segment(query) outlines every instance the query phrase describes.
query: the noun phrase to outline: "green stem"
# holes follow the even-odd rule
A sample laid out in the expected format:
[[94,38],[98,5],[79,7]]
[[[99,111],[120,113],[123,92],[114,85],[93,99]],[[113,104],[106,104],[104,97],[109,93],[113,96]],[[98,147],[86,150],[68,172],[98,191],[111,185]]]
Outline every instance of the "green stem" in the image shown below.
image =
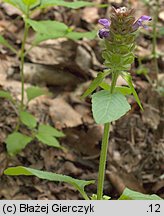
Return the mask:
[[21,112],[24,108],[24,64],[25,54],[24,56],[25,49],[25,45],[28,34],[29,26],[27,22],[25,20],[25,26],[24,35],[23,39],[22,44],[20,55],[21,58],[20,69],[21,85],[21,101],[20,110]]
[[153,34],[152,49],[152,54],[154,61],[155,70],[156,74],[156,85],[158,82],[158,75],[159,71],[158,66],[157,54],[156,50],[157,42],[157,30],[156,28],[158,20],[159,8],[159,3],[157,0],[157,5],[154,12],[153,27]]
[[[21,47],[20,56],[20,70],[21,86],[21,102],[19,108],[19,117],[17,125],[15,129],[15,131],[18,131],[20,126],[20,112],[24,110],[24,68],[25,52],[25,46],[28,34],[29,29],[29,25],[26,21],[26,19],[24,19],[25,26],[24,29],[24,34]],[[28,6],[27,13],[28,14],[24,15],[28,20],[29,16],[29,13],[30,9]]]
[[86,193],[84,192],[86,191],[82,191],[80,190],[81,195],[82,195],[85,200],[90,200]]
[[[99,168],[98,179],[97,197],[97,200],[101,200],[103,196],[104,179],[105,177],[105,169],[107,156],[108,144],[110,128],[110,123],[105,123],[104,126],[104,132],[102,140],[102,144],[100,156]],[[112,82],[110,92],[112,94],[116,85],[117,77],[118,79],[118,74],[117,72],[113,72],[112,75]]]
[[101,200],[103,195],[104,180],[105,174],[105,170],[107,154],[108,144],[109,137],[110,123],[106,123],[105,125],[104,123],[104,132],[102,142],[102,144],[100,156],[99,170],[98,177],[98,181],[97,196],[97,200]]

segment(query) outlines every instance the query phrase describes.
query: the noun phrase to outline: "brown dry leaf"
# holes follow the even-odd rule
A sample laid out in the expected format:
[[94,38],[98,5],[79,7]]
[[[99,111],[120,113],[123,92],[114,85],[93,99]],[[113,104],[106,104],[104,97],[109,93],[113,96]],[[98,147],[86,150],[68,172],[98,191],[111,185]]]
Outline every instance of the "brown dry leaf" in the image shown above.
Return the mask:
[[74,127],[78,126],[82,124],[82,116],[73,109],[64,99],[60,98],[57,98],[53,100],[49,109],[49,113],[52,120],[54,124],[57,128]]
[[96,7],[87,7],[83,9],[82,14],[82,19],[89,23],[93,23],[99,19],[98,10],[98,8]]
[[91,114],[91,111],[89,106],[79,104],[75,106],[75,110],[79,113],[80,113],[82,117],[82,121],[87,124],[93,124],[94,122],[94,120]]
[[74,176],[78,176],[83,173],[82,169],[78,168],[80,167],[77,168],[72,162],[66,161],[63,165],[58,171],[58,173],[64,174],[63,173],[66,175]]
[[[70,60],[73,60],[73,56],[74,56],[78,45],[76,42],[69,40],[59,38],[61,39],[51,40],[47,40],[47,41],[42,43],[38,46],[34,47],[28,54],[28,58],[34,63],[37,63],[49,65],[53,65],[66,64],[70,62]],[[26,45],[26,49],[28,49],[30,46],[31,45]],[[63,49],[64,47],[64,51],[63,53]]]
[[[28,57],[33,63],[37,63],[41,64],[57,66],[63,68],[67,68],[67,72],[72,71],[75,73],[79,74],[84,77],[89,71],[92,65],[92,57],[89,51],[83,46],[79,43],[72,40],[71,40],[60,38],[61,39],[52,40],[48,40],[35,47],[29,52]],[[26,45],[26,49],[27,49],[31,46],[30,45]],[[64,48],[64,53],[63,51]]]
[[10,21],[4,20],[0,20],[0,33],[1,31],[5,31],[10,30],[8,31],[13,33],[16,32],[18,28],[17,27],[15,24]]
[[119,194],[123,194],[122,193],[126,186],[127,187],[133,190],[143,193],[145,193],[145,192],[144,188],[140,185],[138,180],[136,178],[133,173],[126,173],[126,172],[122,170],[120,171],[121,170],[116,170],[116,168],[111,168],[113,169],[112,171],[108,171],[107,169],[106,173],[108,178],[111,182],[113,185],[117,190]]
[[81,129],[79,128],[69,128],[66,130],[65,131],[66,136],[65,141],[67,144],[68,142],[70,147],[74,149],[74,150],[80,154],[91,156],[96,155],[99,153],[99,147],[98,145],[102,137],[103,130],[103,126],[101,125],[90,125],[85,131],[83,127]]
[[[73,86],[79,83],[80,81],[76,76],[71,73],[68,72],[68,70],[50,65],[43,65],[39,64],[25,63],[24,72],[25,81],[33,84],[37,84],[45,86],[45,85],[60,86]],[[20,75],[17,73],[16,72],[13,76],[14,79],[18,80],[20,79]]]
[[143,122],[149,125],[149,127],[155,130],[157,129],[160,122],[160,114],[158,109],[156,109],[149,105],[145,106],[144,105],[144,110],[142,114],[142,116]]
[[159,14],[159,18],[163,21],[164,21],[164,11],[161,11]]
[[21,15],[22,14],[20,10],[13,6],[9,4],[5,3],[3,3],[1,7],[5,10],[6,14],[10,16],[17,15]]
[[140,58],[149,57],[151,54],[151,49],[144,48],[140,46],[137,46],[136,51],[137,56],[142,57]]

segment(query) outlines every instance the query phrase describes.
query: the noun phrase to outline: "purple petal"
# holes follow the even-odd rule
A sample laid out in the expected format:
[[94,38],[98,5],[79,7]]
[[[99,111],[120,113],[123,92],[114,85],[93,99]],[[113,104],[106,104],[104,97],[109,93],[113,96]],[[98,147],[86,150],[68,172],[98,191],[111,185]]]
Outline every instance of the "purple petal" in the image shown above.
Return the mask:
[[111,23],[111,21],[107,19],[103,18],[104,19],[99,19],[98,22],[106,28],[108,29]]
[[142,23],[145,21],[150,21],[153,19],[149,16],[144,15],[142,16],[134,23],[132,27],[133,29],[133,31],[135,31],[141,26],[145,28],[146,30],[148,27]]
[[101,39],[109,37],[109,30],[104,29],[100,29],[102,30],[99,30],[98,34]]
[[153,19],[149,16],[144,15],[142,16],[137,20],[141,22],[146,21],[151,21]]

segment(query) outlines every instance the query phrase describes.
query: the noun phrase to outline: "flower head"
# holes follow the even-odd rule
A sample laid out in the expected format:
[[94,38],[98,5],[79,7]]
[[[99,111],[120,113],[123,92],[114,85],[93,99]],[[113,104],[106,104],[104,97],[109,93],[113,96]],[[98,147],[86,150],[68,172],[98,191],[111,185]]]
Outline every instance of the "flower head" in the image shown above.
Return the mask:
[[110,19],[103,18],[98,20],[98,23],[104,26],[103,27],[101,30],[99,30],[98,34],[101,39],[105,38],[109,38],[112,37],[113,34],[117,34],[124,35],[130,34],[138,30],[139,27],[144,27],[146,30],[147,26],[143,24],[146,21],[151,21],[152,19],[150,16],[142,15],[139,19],[135,21],[135,17],[133,16],[134,10],[129,10],[125,7],[122,7],[117,9],[113,8],[112,11],[112,13]]

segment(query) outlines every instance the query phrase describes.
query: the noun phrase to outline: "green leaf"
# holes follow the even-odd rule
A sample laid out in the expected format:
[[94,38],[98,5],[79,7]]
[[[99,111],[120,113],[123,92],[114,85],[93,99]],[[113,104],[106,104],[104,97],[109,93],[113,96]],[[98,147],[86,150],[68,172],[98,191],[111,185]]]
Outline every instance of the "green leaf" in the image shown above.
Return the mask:
[[3,91],[1,89],[0,93],[0,97],[3,98],[7,99],[11,101],[13,101],[13,99],[10,93],[11,92]]
[[99,72],[97,76],[91,83],[88,88],[81,97],[82,98],[84,98],[91,94],[99,85],[101,82],[102,84],[102,82],[105,77],[106,75],[107,77],[107,73],[105,72]]
[[33,128],[35,128],[37,124],[37,122],[34,116],[29,113],[25,111],[21,111],[20,114],[20,119],[23,124],[32,129]]
[[141,104],[140,100],[137,94],[137,92],[136,92],[132,82],[132,78],[130,74],[126,72],[124,73],[122,73],[122,75],[123,79],[127,82],[131,90],[136,101],[142,110],[143,110],[143,108]]
[[26,89],[26,90],[28,101],[28,102],[34,99],[35,98],[48,93],[47,92],[45,89],[35,86],[32,86]]
[[67,7],[73,9],[77,9],[82,7],[91,6],[95,4],[90,2],[85,1],[81,1],[69,2],[61,0],[42,0],[41,5],[40,7],[43,8],[50,6],[62,6]]
[[97,35],[97,31],[85,32],[77,32],[73,31],[68,33],[67,32],[66,37],[73,40],[78,40],[84,38],[90,39],[90,40],[94,39]]
[[10,4],[19,9],[24,13],[26,14],[27,12],[27,6],[22,2],[24,1],[18,0],[2,0],[5,2]]
[[26,19],[27,23],[33,28],[33,30],[40,34],[46,35],[46,36],[50,38],[54,37],[52,38],[64,37],[68,30],[68,26],[63,23],[56,21],[49,20],[41,21],[35,21],[30,19]]
[[[124,95],[128,95],[132,93],[131,89],[129,87],[121,86],[115,86],[114,92],[116,93],[116,92],[120,93]],[[111,86],[107,83],[103,82],[102,83],[101,82],[99,86],[103,89],[109,91],[110,91]]]
[[8,41],[2,36],[0,34],[0,44],[4,45],[5,46],[11,50],[12,52],[17,53],[16,49],[11,46],[13,45],[10,45]]
[[64,133],[63,133],[52,127],[48,125],[39,125],[38,133],[36,134],[36,138],[41,142],[44,144],[48,145],[49,146],[57,147],[58,148],[62,148],[62,147],[59,142],[55,137],[63,137],[65,136]]
[[28,136],[22,134],[18,132],[13,132],[13,133],[9,135],[5,141],[5,142],[7,146],[7,150],[9,154],[13,156],[14,155],[15,155],[20,152],[20,151],[26,147],[26,145],[32,141],[32,138]]
[[42,143],[47,145],[50,146],[58,148],[62,148],[62,147],[59,142],[55,137],[51,136],[48,135],[40,132],[39,131],[37,135],[36,133],[36,138]]
[[3,1],[12,5],[20,10],[25,14],[27,15],[28,9],[28,7],[31,9],[36,6],[40,3],[40,0],[3,0]]
[[121,86],[116,86],[114,92],[118,92],[124,95],[128,95],[132,93],[131,89],[129,87]]
[[105,90],[102,90],[92,95],[92,110],[94,118],[97,124],[98,123],[103,124],[114,121],[118,119],[122,116],[129,110],[130,110],[130,106],[125,98],[126,97],[119,93],[116,93],[110,94],[110,92]]
[[63,33],[59,34],[59,32],[57,32],[54,34],[48,35],[50,34],[42,34],[36,33],[35,38],[33,44],[36,45],[40,43],[49,39],[56,39],[60,37],[64,37],[68,38],[72,40],[78,40],[84,38],[90,39],[91,40],[95,38],[96,37],[96,33],[95,31],[87,32],[73,32],[75,31],[69,32],[69,28],[68,30],[63,36]]
[[23,0],[23,3],[26,5],[30,6],[35,4],[38,3],[38,0]]
[[162,200],[159,196],[152,194],[154,195],[149,195],[143,194],[139,192],[134,191],[127,188],[124,189],[126,190],[124,190],[122,195],[120,196],[119,200]]
[[63,132],[60,131],[55,128],[50,126],[51,125],[39,125],[39,131],[38,129],[39,133],[39,134],[43,134],[47,136],[62,137],[64,137],[65,136]]
[[42,171],[30,168],[27,168],[22,166],[19,166],[15,167],[9,168],[4,171],[4,174],[13,176],[18,175],[35,176],[41,179],[58,182],[64,182],[70,184],[81,193],[83,197],[87,199],[88,198],[84,190],[85,186],[92,184],[96,181],[92,180],[88,181],[83,180],[79,180],[65,175],[53,173],[51,172]]

